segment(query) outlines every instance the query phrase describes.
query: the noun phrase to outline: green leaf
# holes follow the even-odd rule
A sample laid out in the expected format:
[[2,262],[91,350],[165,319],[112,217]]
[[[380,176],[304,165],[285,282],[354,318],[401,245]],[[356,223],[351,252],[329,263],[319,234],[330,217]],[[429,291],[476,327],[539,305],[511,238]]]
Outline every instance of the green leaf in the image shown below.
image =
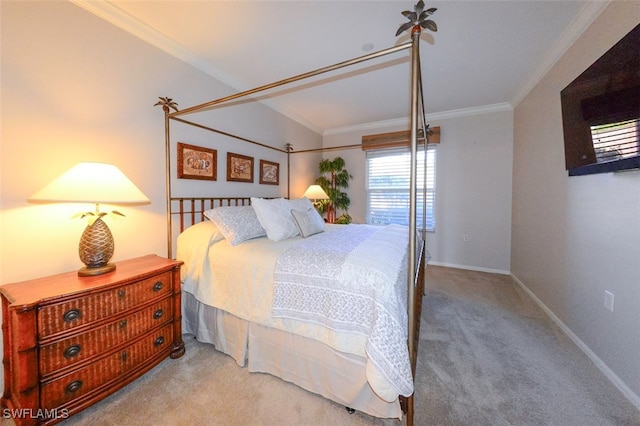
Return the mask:
[[344,159],[340,157],[336,157],[331,163],[332,169],[332,171],[338,171],[344,168],[345,167],[345,163]]
[[349,179],[353,178],[345,168],[346,164],[345,160],[341,157],[337,157],[331,160],[329,159],[324,159],[318,163],[321,176],[316,179],[315,183],[321,186],[330,199],[320,201],[318,209],[322,214],[332,209],[341,209],[346,210],[350,203],[348,195],[340,190],[347,187]]
[[349,224],[353,221],[352,220],[351,216],[347,213],[346,212],[337,218],[335,223],[340,224]]

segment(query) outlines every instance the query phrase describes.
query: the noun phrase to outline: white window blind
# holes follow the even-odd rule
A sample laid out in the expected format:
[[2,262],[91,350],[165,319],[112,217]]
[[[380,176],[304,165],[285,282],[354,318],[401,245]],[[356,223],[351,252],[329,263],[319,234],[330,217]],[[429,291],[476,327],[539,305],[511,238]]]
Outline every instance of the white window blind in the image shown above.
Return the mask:
[[[367,208],[366,221],[370,224],[388,224],[392,223],[409,225],[409,196],[410,174],[410,152],[406,147],[397,149],[370,150],[366,152],[367,162]],[[435,182],[436,145],[428,145],[427,156],[426,227],[428,231],[435,231],[435,221],[434,210],[436,189]],[[421,148],[418,152],[417,201],[417,227],[422,228],[423,202],[424,152]]]
[[634,119],[616,123],[595,126],[591,126],[591,131],[594,149],[596,154],[596,158],[599,163],[623,159],[633,157],[640,155],[640,140],[639,135],[640,119]]

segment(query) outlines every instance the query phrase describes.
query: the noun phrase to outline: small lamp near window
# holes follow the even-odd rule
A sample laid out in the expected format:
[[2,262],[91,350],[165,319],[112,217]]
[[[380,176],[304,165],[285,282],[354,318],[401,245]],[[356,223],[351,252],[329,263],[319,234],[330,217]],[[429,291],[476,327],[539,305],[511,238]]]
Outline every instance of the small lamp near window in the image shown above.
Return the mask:
[[[150,201],[116,166],[102,163],[85,163],[78,164],[54,180],[32,196],[28,201],[47,202],[59,202],[90,203],[95,204],[95,212],[89,212],[81,216],[89,216],[89,223],[82,235],[79,246],[79,255],[81,260],[86,266],[78,271],[78,276],[90,276],[99,275],[113,271],[116,267],[114,263],[109,263],[114,251],[114,243],[112,234],[102,217],[108,213],[99,211],[99,203],[116,204],[148,204]],[[120,213],[115,211],[111,213],[124,216]]]
[[322,200],[329,199],[329,197],[320,185],[310,185],[303,195],[305,197],[312,201],[314,206],[317,207],[318,203],[318,200]]

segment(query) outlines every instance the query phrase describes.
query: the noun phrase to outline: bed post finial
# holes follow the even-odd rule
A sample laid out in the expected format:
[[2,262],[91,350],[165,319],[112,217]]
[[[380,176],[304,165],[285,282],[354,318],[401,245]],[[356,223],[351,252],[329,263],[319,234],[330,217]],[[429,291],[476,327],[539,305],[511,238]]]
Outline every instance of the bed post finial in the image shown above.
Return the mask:
[[432,20],[427,18],[435,12],[438,8],[431,8],[424,10],[424,4],[423,0],[419,0],[414,7],[414,11],[403,11],[402,15],[406,17],[410,21],[400,26],[396,33],[396,37],[408,29],[412,27],[412,33],[421,31],[421,27],[437,33],[437,24]]
[[163,110],[165,113],[169,113],[170,109],[174,109],[177,113],[178,109],[177,106],[178,104],[171,99],[173,98],[163,97],[159,97],[160,100],[153,106],[157,106],[161,105]]

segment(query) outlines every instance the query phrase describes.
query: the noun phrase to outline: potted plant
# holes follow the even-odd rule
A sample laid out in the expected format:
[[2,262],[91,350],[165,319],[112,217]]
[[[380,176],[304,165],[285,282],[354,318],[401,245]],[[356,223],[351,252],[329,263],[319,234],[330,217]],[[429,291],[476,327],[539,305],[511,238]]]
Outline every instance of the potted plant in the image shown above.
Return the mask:
[[[349,180],[353,178],[345,168],[345,161],[341,157],[337,157],[332,160],[328,159],[322,160],[319,164],[320,177],[316,179],[316,184],[320,185],[327,194],[329,198],[326,200],[320,200],[319,209],[320,213],[326,213],[326,218],[327,222],[345,224],[351,223],[351,218],[347,211],[350,204],[350,200],[348,196],[342,189],[347,188]],[[340,216],[336,218],[336,211],[339,209],[344,211]]]

